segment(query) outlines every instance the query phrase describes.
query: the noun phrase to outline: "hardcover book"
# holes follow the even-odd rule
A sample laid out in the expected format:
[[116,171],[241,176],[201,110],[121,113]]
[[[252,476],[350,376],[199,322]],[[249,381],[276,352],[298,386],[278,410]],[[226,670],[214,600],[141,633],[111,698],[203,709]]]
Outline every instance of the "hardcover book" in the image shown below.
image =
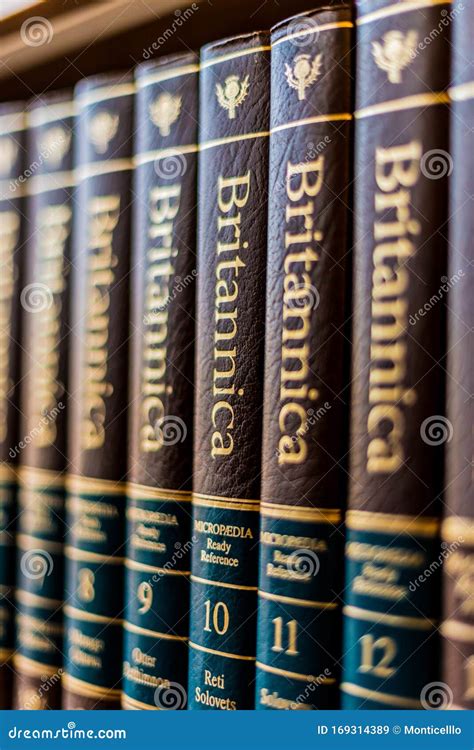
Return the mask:
[[21,308],[17,303],[23,284],[23,268],[24,198],[25,136],[26,121],[22,102],[0,105],[0,363],[0,631],[0,709],[11,709],[12,691],[12,673],[11,663],[14,647],[14,606],[15,566],[16,468],[18,457],[18,431],[20,364]]
[[228,710],[253,708],[256,643],[256,625],[262,393],[265,296],[270,58],[269,36],[264,33],[253,33],[213,43],[202,49],[200,81],[200,117],[197,320],[191,602],[188,703],[191,709]]
[[46,96],[28,107],[27,157],[29,176],[27,184],[26,213],[28,227],[25,242],[26,259],[24,285],[20,296],[24,324],[22,349],[20,442],[18,488],[16,616],[15,690],[14,707],[22,709],[59,709],[61,702],[64,511],[64,484],[66,464],[66,427],[68,376],[69,299],[74,177],[73,170],[73,106],[71,91]]
[[474,31],[474,8],[455,1],[452,9],[453,41],[453,79],[450,91],[452,113],[451,120],[451,154],[449,239],[450,243],[448,286],[448,375],[447,380],[448,420],[445,431],[447,456],[446,515],[442,527],[444,565],[443,588],[444,593],[443,654],[443,679],[447,686],[442,698],[445,707],[474,709],[474,613],[472,601],[472,582],[474,578],[474,501],[472,465],[472,426],[474,422],[472,395],[474,390],[472,330],[474,326],[472,296],[474,277],[473,238],[474,230],[472,200],[474,185],[472,150],[472,124],[474,116],[474,65],[472,43]]
[[198,58],[190,52],[138,66],[135,75],[137,89],[133,226],[130,419],[129,440],[129,480],[127,492],[126,565],[123,682],[122,708],[132,709],[186,708],[191,519],[193,383],[194,358],[196,203]]
[[271,95],[266,331],[264,389],[256,703],[258,709],[337,708],[341,646],[342,533],[339,528],[346,495],[346,473],[343,462],[347,450],[348,374],[349,361],[345,323],[348,314],[349,240],[350,131],[352,114],[350,57],[352,24],[350,7],[343,4],[290,18],[271,30]]
[[75,88],[77,112],[77,219],[73,247],[75,282],[73,294],[71,348],[71,413],[69,425],[69,470],[66,505],[68,534],[65,552],[65,642],[64,707],[68,709],[111,709],[120,707],[123,600],[123,569],[127,443],[129,287],[134,82],[131,75],[112,74],[82,80]]
[[[444,422],[444,381],[445,321],[444,300],[435,301],[446,272],[446,251],[448,128],[449,25],[441,23],[450,5],[437,2],[412,3],[362,0],[358,3],[355,132],[355,220],[350,492],[347,520],[342,699],[344,709],[419,708],[429,703],[429,685],[440,676],[437,625],[440,603],[439,569],[426,577],[423,572],[439,558],[439,525],[443,470],[443,445],[435,433]],[[435,28],[441,30],[427,46],[423,40]]]

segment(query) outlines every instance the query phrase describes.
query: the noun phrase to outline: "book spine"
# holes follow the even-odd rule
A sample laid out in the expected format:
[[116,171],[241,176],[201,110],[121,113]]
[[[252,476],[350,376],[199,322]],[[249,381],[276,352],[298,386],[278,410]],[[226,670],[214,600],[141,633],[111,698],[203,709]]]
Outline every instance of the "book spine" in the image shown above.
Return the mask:
[[0,594],[0,709],[10,709],[12,705],[12,676],[11,663],[14,647],[14,637],[15,529],[17,492],[16,481],[18,430],[20,366],[21,309],[17,302],[22,286],[24,265],[21,251],[25,226],[22,218],[24,214],[24,164],[26,121],[22,102],[0,105],[0,263],[2,270],[0,285]]
[[77,282],[74,287],[71,344],[72,405],[69,429],[70,472],[67,480],[66,515],[68,533],[65,551],[65,664],[63,706],[68,709],[112,709],[120,707],[123,599],[123,570],[127,441],[129,290],[132,161],[133,153],[133,77],[128,75],[96,76],[82,81],[75,88],[77,115],[77,220],[73,251]]
[[198,238],[198,278],[192,556],[189,691],[189,708],[231,710],[252,708],[256,652],[256,624],[261,433],[267,205],[270,51],[268,34],[254,33],[212,44],[202,49],[200,83],[200,122]]
[[133,217],[132,311],[129,458],[127,505],[123,696],[123,709],[185,709],[187,689],[191,508],[193,386],[194,354],[197,132],[198,102],[198,58],[187,53],[137,67],[136,124],[134,194],[141,197],[134,202]]
[[350,7],[344,5],[296,16],[272,29],[268,249],[264,392],[256,700],[257,709],[307,709],[338,708],[338,696],[341,629],[340,593],[342,585],[340,560],[343,554],[340,526],[346,499],[346,473],[342,462],[347,451],[348,351],[345,324],[347,313],[349,231],[348,212],[350,173],[350,140],[352,112],[350,59],[352,24]]
[[472,43],[474,31],[474,8],[456,1],[450,13],[453,31],[453,79],[450,91],[452,115],[451,120],[451,143],[452,171],[450,178],[449,269],[447,283],[449,287],[448,326],[448,366],[447,389],[449,422],[443,435],[447,442],[446,516],[442,526],[444,569],[443,582],[444,600],[442,632],[443,636],[443,679],[445,686],[438,695],[439,707],[474,709],[474,617],[472,603],[472,582],[474,578],[474,505],[472,439],[474,413],[471,395],[474,391],[472,330],[474,325],[472,299],[474,272],[472,238],[474,231],[472,204],[474,185],[472,150],[472,124],[474,116],[474,65]]
[[[437,625],[440,603],[439,573],[423,578],[425,570],[439,557],[439,523],[443,474],[443,446],[432,434],[444,420],[445,313],[443,300],[434,303],[446,274],[446,252],[448,129],[449,24],[442,23],[450,4],[434,3],[419,5],[361,1],[357,21],[357,52],[355,130],[355,205],[353,355],[349,509],[346,518],[346,570],[344,620],[342,708],[423,708],[426,687],[439,676]],[[433,28],[439,30],[428,46],[424,40]]]
[[14,705],[21,709],[53,709],[61,706],[64,510],[64,474],[66,467],[66,428],[68,380],[69,293],[74,180],[73,167],[73,104],[70,91],[48,96],[30,106],[27,113],[27,155],[29,175],[25,207],[29,232],[25,240],[26,259],[24,285],[20,296],[24,323],[23,342],[18,487],[16,624],[16,636]]

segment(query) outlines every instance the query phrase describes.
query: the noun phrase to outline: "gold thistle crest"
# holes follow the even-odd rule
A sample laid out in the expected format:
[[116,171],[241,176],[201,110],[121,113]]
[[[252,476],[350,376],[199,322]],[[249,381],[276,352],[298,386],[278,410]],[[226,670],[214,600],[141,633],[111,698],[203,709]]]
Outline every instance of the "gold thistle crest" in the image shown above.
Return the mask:
[[162,136],[168,136],[172,125],[177,121],[181,111],[182,97],[166,92],[159,95],[155,101],[150,105],[149,109],[152,122],[158,127],[159,131]]
[[320,74],[322,62],[322,54],[320,53],[311,60],[310,54],[300,54],[296,55],[293,61],[292,67],[287,63],[285,63],[285,73],[287,82],[289,86],[298,91],[298,99],[301,101],[305,99],[305,92],[308,87],[315,83]]
[[117,133],[119,122],[119,116],[104,110],[97,113],[91,120],[89,128],[89,138],[97,153],[104,154],[107,150],[110,143]]
[[59,126],[54,126],[46,131],[42,136],[39,141],[40,152],[43,153],[47,161],[54,167],[58,167],[61,163],[70,146],[71,138],[71,132]]
[[223,109],[227,110],[229,119],[234,119],[236,114],[236,109],[244,101],[248,94],[249,88],[249,77],[248,75],[241,81],[237,75],[231,75],[226,78],[223,86],[219,83],[216,84],[216,94],[219,104]]
[[395,84],[401,83],[401,71],[408,66],[413,59],[418,39],[418,35],[416,31],[412,30],[405,33],[397,30],[393,30],[384,34],[381,42],[377,41],[372,42],[372,54],[376,63],[379,68],[387,73],[388,81]]
[[18,154],[18,144],[11,138],[5,137],[0,139],[0,175],[7,175],[12,168]]

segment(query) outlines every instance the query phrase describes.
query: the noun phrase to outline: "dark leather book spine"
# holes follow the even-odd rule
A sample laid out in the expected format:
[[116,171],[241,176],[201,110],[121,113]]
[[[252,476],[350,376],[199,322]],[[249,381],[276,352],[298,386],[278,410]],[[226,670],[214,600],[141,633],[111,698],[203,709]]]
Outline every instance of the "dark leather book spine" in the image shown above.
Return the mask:
[[198,266],[194,464],[189,692],[189,708],[230,710],[253,708],[256,649],[256,627],[262,395],[265,298],[270,60],[269,35],[256,32],[211,44],[202,49],[200,83],[200,150],[199,155]]
[[24,262],[22,249],[25,227],[24,217],[25,167],[25,147],[26,120],[23,102],[0,105],[0,264],[2,271],[0,279],[0,595],[0,710],[12,708],[12,673],[11,663],[14,647],[15,534],[17,493],[16,486],[16,470],[18,458],[18,425],[19,403],[21,318],[21,308],[18,302],[22,287]]
[[123,574],[127,438],[130,234],[131,220],[131,189],[133,146],[133,97],[135,88],[132,76],[116,74],[85,79],[76,86],[77,132],[77,218],[73,252],[76,279],[73,292],[71,347],[71,392],[73,396],[69,426],[69,473],[67,481],[66,517],[68,532],[65,554],[65,642],[64,707],[70,709],[113,709],[120,708],[123,599]]
[[474,114],[474,65],[472,40],[474,32],[474,7],[455,1],[451,11],[453,35],[453,78],[451,92],[451,143],[452,171],[450,177],[450,197],[448,297],[448,319],[447,438],[446,516],[442,526],[444,565],[443,586],[444,600],[442,632],[443,636],[443,680],[448,687],[442,695],[442,702],[453,708],[474,709],[474,610],[472,600],[472,583],[474,579],[474,507],[472,426],[474,422],[473,394],[474,390],[473,364],[474,360],[473,343],[474,311],[472,300],[474,277],[473,237],[474,229],[472,198],[474,191],[474,175],[472,133]]
[[264,391],[256,699],[257,709],[305,709],[338,708],[341,623],[340,592],[342,588],[341,564],[343,549],[340,527],[346,496],[346,472],[342,463],[347,451],[348,374],[349,356],[345,326],[349,280],[349,230],[348,211],[350,175],[352,9],[343,4],[290,18],[271,30],[271,97],[267,282]]
[[[440,571],[424,578],[424,572],[439,557],[439,525],[443,471],[443,445],[435,433],[444,423],[444,387],[445,319],[444,300],[434,303],[446,274],[447,174],[449,170],[449,113],[447,89],[449,82],[449,24],[442,23],[450,4],[436,3],[370,2],[363,0],[358,4],[356,43],[355,176],[354,193],[355,223],[354,258],[353,351],[349,506],[347,518],[342,700],[343,709],[420,708],[426,703],[427,686],[439,677],[439,642],[436,623],[440,613]],[[440,30],[426,43],[432,29]]]
[[133,217],[131,364],[129,451],[129,469],[127,497],[126,564],[123,688],[122,707],[126,709],[182,709],[186,707],[188,655],[188,628],[191,531],[192,426],[194,387],[196,192],[198,96],[198,58],[190,52],[139,66],[136,71],[135,164],[133,193],[140,198],[134,202]]
[[29,106],[27,113],[27,146],[28,178],[25,208],[28,227],[25,239],[25,274],[20,299],[23,310],[23,324],[21,376],[18,490],[16,611],[16,637],[14,706],[20,709],[56,709],[61,705],[63,573],[64,509],[64,474],[66,467],[66,428],[68,377],[69,296],[74,183],[73,162],[73,105],[71,91],[46,96]]

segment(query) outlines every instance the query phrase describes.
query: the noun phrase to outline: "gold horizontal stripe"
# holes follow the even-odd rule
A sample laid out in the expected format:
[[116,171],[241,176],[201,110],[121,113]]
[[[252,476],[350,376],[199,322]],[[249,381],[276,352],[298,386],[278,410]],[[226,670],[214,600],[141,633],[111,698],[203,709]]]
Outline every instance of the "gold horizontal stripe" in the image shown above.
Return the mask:
[[193,492],[193,499],[196,498],[206,500],[210,500],[228,502],[233,502],[243,504],[255,505],[261,502],[257,499],[252,499],[223,496],[208,494],[197,492]]
[[[12,586],[8,586],[0,584],[0,593],[5,595],[9,595],[12,591]],[[1,606],[2,602],[0,600],[0,608]]]
[[72,117],[74,117],[77,111],[75,103],[72,99],[71,101],[51,104],[43,104],[39,107],[26,113],[28,127],[36,127],[47,123]]
[[125,83],[123,84],[115,84],[102,87],[90,91],[86,91],[78,94],[76,99],[78,108],[82,109],[91,104],[117,98],[131,95],[135,93],[136,88],[134,83]]
[[118,172],[132,170],[134,165],[133,158],[123,158],[121,159],[113,159],[85,164],[78,166],[75,170],[75,176],[78,183],[92,177],[104,174],[110,174]]
[[304,29],[298,32],[291,33],[277,39],[276,41],[272,42],[272,48],[280,44],[289,40],[311,34],[318,34],[325,31],[341,28],[353,28],[354,24],[349,21],[344,21],[340,22],[336,22],[318,25],[317,22],[314,27]]
[[64,614],[71,619],[76,619],[82,621],[86,621],[112,625],[123,626],[123,620],[119,618],[113,618],[78,609],[70,605],[64,605]]
[[64,548],[64,543],[47,540],[27,534],[19,533],[16,537],[17,546],[21,549],[29,551],[37,549],[39,552],[48,550],[55,552],[62,553]]
[[342,514],[341,510],[334,508],[329,508],[305,506],[287,505],[273,503],[261,502],[261,516],[281,519],[285,519],[306,521],[310,523],[319,523],[333,524],[341,522],[342,518]]
[[145,635],[153,637],[159,639],[176,641],[187,642],[189,639],[185,636],[178,636],[164,633],[147,629],[125,621],[123,626],[125,630],[132,633]]
[[251,512],[260,512],[260,505],[258,502],[252,503],[246,501],[240,502],[234,499],[228,500],[215,500],[207,499],[206,497],[193,494],[192,499],[193,505],[199,507],[229,509],[234,511]]
[[383,623],[394,627],[398,627],[416,630],[431,630],[437,625],[432,619],[397,615],[368,610],[352,605],[347,605],[343,607],[343,615],[350,618],[378,623]]
[[119,557],[86,551],[76,547],[66,546],[64,549],[64,555],[69,559],[76,561],[103,562],[102,563],[114,565],[123,565],[124,561],[124,557]]
[[450,5],[452,0],[405,0],[401,3],[399,2],[381,9],[366,14],[359,17],[356,21],[356,25],[363,25],[379,19],[384,18],[403,13],[439,5]]
[[312,683],[317,681],[320,684],[335,684],[337,679],[328,677],[321,678],[321,676],[312,675],[308,675],[282,669],[267,665],[259,661],[256,661],[256,667],[266,672],[287,677],[306,682]]
[[257,591],[259,587],[255,586],[250,586],[234,584],[229,583],[225,582],[216,581],[191,575],[191,581],[213,586],[233,589],[247,591]]
[[190,153],[196,153],[199,149],[199,144],[195,143],[193,144],[185,144],[181,146],[175,146],[163,149],[147,152],[140,154],[136,154],[133,159],[135,167],[143,165],[160,159],[164,159],[170,157],[181,154]]
[[14,654],[13,649],[0,648],[0,662],[4,664],[8,662],[12,659],[13,655]]
[[21,185],[14,178],[9,180],[0,180],[0,202],[7,202],[9,203],[26,195],[26,178]]
[[363,108],[354,112],[354,117],[358,119],[393,112],[436,105],[449,103],[449,94],[446,92],[429,93],[417,94],[397,99],[389,100]]
[[29,488],[41,488],[48,489],[52,487],[57,488],[63,488],[65,485],[65,474],[55,471],[23,466],[18,469],[18,477],[21,484],[26,486]]
[[74,171],[70,170],[71,171],[58,172],[45,175],[37,175],[32,177],[27,181],[26,188],[26,195],[35,195],[46,192],[74,187],[76,183],[76,176]]
[[12,133],[23,131],[28,127],[24,111],[20,111],[16,112],[13,112],[6,114],[0,116],[0,135],[8,135]]
[[399,514],[382,513],[367,511],[351,510],[346,513],[346,525],[348,529],[372,532],[378,532],[384,534],[390,535],[394,533],[426,537],[434,537],[439,534],[440,522],[437,518],[429,517],[421,517]]
[[199,151],[203,151],[217,146],[224,145],[236,142],[264,137],[268,137],[270,135],[270,131],[262,131],[258,132],[254,132],[232,136],[225,137],[213,140],[205,141],[199,144]]
[[415,699],[389,694],[367,689],[352,683],[345,682],[340,685],[341,691],[345,693],[356,697],[367,698],[376,702],[396,706],[402,708],[414,709],[421,708],[421,705],[419,701]]
[[469,545],[474,544],[474,519],[466,517],[457,516],[453,516],[445,519],[442,524],[441,529],[441,536],[445,541],[450,542],[460,541],[459,540],[461,536],[463,540],[463,543]]
[[61,667],[42,663],[17,653],[13,657],[13,663],[14,667],[19,673],[30,676],[49,677],[58,674]]
[[15,593],[15,597],[18,602],[25,605],[37,606],[41,608],[59,608],[63,606],[63,602],[64,601],[41,596],[21,589],[16,589]]
[[155,705],[150,705],[136,699],[132,698],[126,694],[122,694],[121,699],[121,705],[122,709],[141,710],[153,710],[157,711],[162,710]]
[[271,51],[271,45],[261,45],[245,49],[244,49],[231,53],[224,54],[201,63],[201,69],[204,69],[226,61],[261,52]]
[[449,89],[449,94],[451,99],[457,101],[465,101],[474,98],[474,81],[470,81],[453,87]]
[[333,114],[319,115],[288,122],[278,126],[272,127],[270,130],[270,134],[301,126],[309,125],[315,123],[335,121],[348,121],[352,120],[352,114],[348,113],[335,113]]
[[165,575],[170,575],[190,577],[190,571],[173,570],[161,567],[157,567],[135,561],[136,560],[126,559],[125,562],[125,568],[133,570],[154,573]]
[[442,623],[441,628],[442,635],[446,638],[456,640],[468,642],[474,642],[474,625],[451,619]]
[[115,701],[121,697],[121,690],[117,689],[107,688],[83,681],[64,672],[62,679],[63,687],[71,692],[87,697],[89,697],[111,701]]
[[208,648],[199,645],[189,641],[189,646],[194,649],[203,652],[221,656],[232,659],[246,661],[256,661],[256,657],[252,656],[245,656]]
[[327,602],[302,599],[275,594],[259,590],[258,595],[261,598],[271,601],[275,601],[289,604],[293,604],[297,606],[308,607],[323,610],[327,609],[332,610],[337,609],[339,605],[334,602]]
[[126,483],[124,482],[109,480],[104,480],[74,475],[68,475],[66,479],[66,486],[68,491],[79,494],[126,495]]
[[178,77],[197,73],[200,69],[200,64],[189,64],[169,69],[161,70],[142,76],[136,77],[136,86],[138,90],[152,84],[162,81],[169,80]]
[[0,481],[11,483],[15,482],[17,476],[17,472],[13,466],[7,463],[0,463]]
[[186,502],[191,502],[192,494],[190,491],[173,490],[132,483],[127,483],[127,496],[133,499],[146,501],[147,499],[154,500],[173,501]]

